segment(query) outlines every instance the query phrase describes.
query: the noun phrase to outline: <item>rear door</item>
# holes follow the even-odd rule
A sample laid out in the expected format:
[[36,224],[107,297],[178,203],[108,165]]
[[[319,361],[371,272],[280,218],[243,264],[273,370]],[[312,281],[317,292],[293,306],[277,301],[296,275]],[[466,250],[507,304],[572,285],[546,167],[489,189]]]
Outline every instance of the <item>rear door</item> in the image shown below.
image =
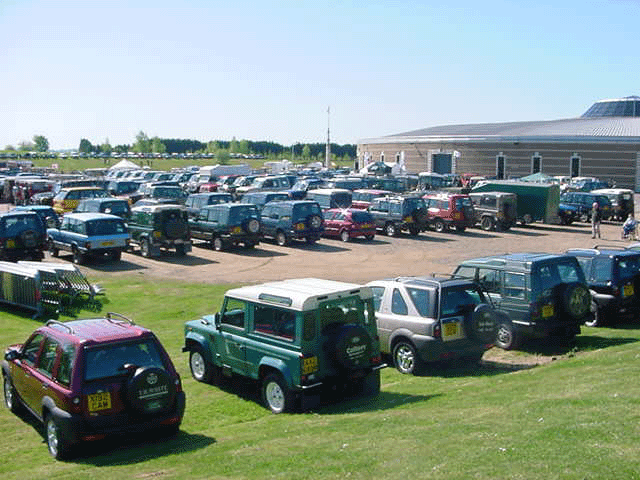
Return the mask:
[[233,372],[243,375],[247,375],[246,349],[247,337],[246,333],[247,317],[247,303],[243,301],[231,298],[227,298],[225,305],[220,317],[220,330],[222,338],[222,346],[221,359],[224,367],[230,368]]

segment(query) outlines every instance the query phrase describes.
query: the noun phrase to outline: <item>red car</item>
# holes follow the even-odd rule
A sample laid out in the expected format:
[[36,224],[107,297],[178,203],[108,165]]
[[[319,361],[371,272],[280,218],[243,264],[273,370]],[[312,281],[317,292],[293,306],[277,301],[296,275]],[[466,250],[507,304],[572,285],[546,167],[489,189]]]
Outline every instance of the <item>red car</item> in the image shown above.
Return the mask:
[[26,409],[44,424],[45,439],[50,453],[56,459],[67,458],[80,443],[102,439],[107,435],[126,435],[149,430],[176,433],[182,420],[185,407],[185,397],[180,378],[166,351],[152,332],[115,313],[107,313],[105,317],[70,321],[64,323],[52,320],[40,327],[22,344],[9,346],[6,350],[2,364],[5,406],[14,413]]
[[365,239],[371,241],[375,235],[375,227],[374,220],[371,214],[367,211],[354,208],[346,209],[330,209],[324,212],[325,224],[323,236],[332,237],[339,237],[342,241],[346,242],[353,238],[360,237],[365,237]]
[[465,194],[434,193],[424,195],[423,198],[427,206],[428,224],[438,232],[444,232],[447,228],[454,229],[459,232],[463,232],[466,228],[474,226],[475,220],[475,213],[473,205],[469,196]]

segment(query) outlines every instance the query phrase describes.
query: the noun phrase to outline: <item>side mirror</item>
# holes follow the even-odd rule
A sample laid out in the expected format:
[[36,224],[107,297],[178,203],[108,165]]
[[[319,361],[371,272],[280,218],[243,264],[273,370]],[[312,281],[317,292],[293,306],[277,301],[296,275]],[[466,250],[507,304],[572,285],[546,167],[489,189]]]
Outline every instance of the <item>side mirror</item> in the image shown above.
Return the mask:
[[219,328],[221,320],[221,316],[220,312],[217,312],[214,316],[214,322],[215,326]]
[[18,350],[10,350],[5,353],[4,359],[8,361],[13,361],[19,359],[21,356]]

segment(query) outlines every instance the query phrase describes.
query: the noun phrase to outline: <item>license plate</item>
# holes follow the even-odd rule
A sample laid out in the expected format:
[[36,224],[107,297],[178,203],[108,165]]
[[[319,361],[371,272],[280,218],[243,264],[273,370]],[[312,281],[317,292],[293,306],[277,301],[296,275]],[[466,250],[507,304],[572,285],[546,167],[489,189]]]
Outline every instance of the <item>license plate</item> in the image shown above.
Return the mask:
[[634,286],[632,285],[625,285],[623,288],[623,296],[625,297],[629,297],[634,295]]
[[448,323],[444,325],[444,335],[448,337],[457,335],[459,327],[457,323]]
[[464,338],[460,321],[443,321],[442,325],[443,331],[443,340],[454,340]]
[[106,247],[114,245],[114,242],[112,241],[105,241],[101,243],[101,246]]
[[11,239],[9,239],[8,241],[7,239],[6,246],[8,248],[15,248],[15,241]]
[[544,305],[542,309],[542,317],[545,318],[550,317],[554,315],[554,309],[553,305]]
[[367,223],[363,224],[361,226],[362,229],[368,229],[372,228],[372,225]]
[[235,227],[232,229],[232,233],[235,234],[241,234],[242,232],[242,228],[240,227]]
[[111,398],[109,392],[101,392],[97,393],[88,395],[88,408],[90,412],[109,409],[111,408]]
[[305,375],[312,373],[318,370],[318,358],[314,356],[315,357],[303,358],[302,367],[302,374]]

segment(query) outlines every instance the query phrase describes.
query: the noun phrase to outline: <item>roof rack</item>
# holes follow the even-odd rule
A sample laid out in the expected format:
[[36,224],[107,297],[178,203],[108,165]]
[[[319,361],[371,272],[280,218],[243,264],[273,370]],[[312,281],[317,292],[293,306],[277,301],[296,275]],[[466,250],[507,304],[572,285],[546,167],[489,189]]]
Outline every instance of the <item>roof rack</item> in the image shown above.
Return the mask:
[[67,330],[71,335],[75,334],[74,330],[71,326],[59,321],[52,319],[51,319],[46,322],[46,326],[55,326],[60,327]]
[[[130,325],[135,325],[135,322],[127,317],[121,314],[113,312],[107,312],[105,318],[109,321],[113,323],[122,323],[122,321],[126,322]],[[117,317],[122,320],[118,320],[112,318],[113,316]]]
[[597,244],[592,247],[592,248],[597,250],[602,249],[622,250],[623,250],[627,249],[623,246],[617,245],[605,245],[607,244],[601,245]]

